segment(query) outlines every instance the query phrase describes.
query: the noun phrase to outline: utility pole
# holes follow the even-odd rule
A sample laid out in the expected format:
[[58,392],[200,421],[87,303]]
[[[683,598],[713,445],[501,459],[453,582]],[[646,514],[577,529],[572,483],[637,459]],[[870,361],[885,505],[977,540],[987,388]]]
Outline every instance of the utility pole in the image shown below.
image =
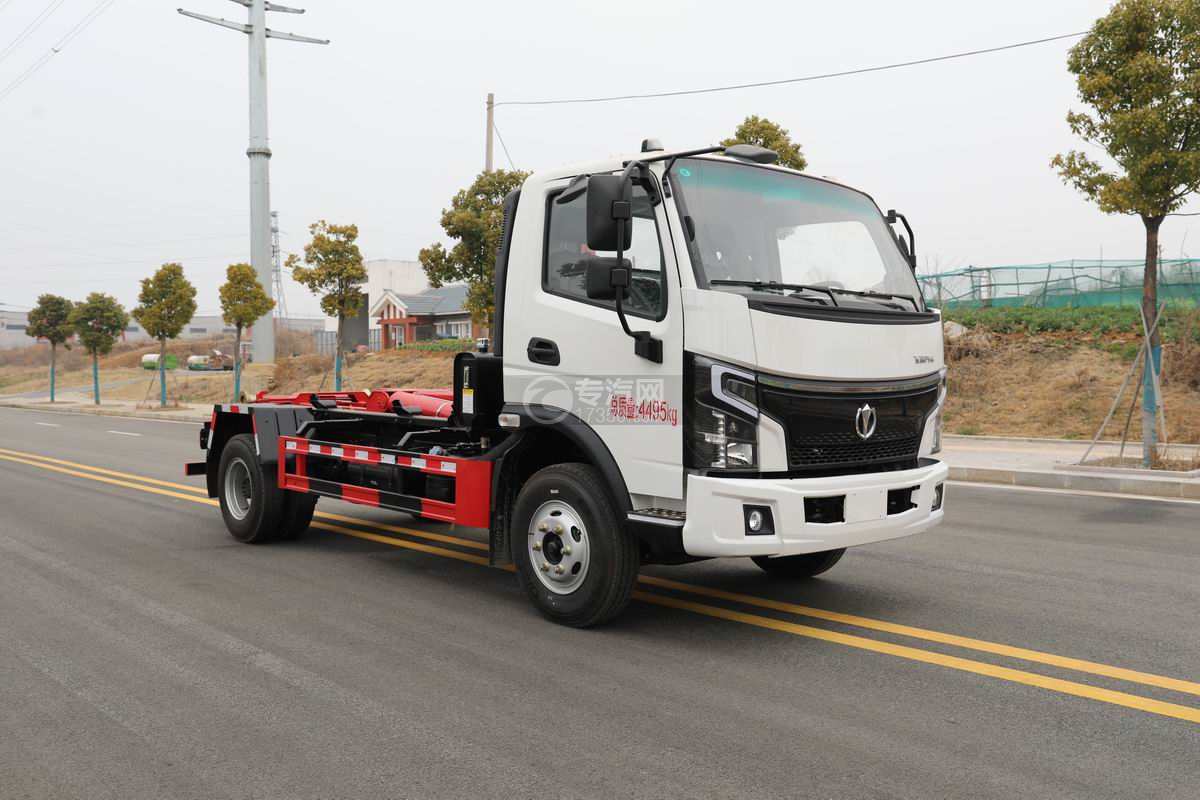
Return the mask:
[[[266,12],[302,14],[304,10],[275,4],[264,0],[231,0],[247,8],[249,21],[245,24],[180,9],[179,14],[247,34],[249,42],[249,145],[246,152],[250,163],[250,194],[251,262],[262,285],[270,294],[274,285],[272,259],[272,244],[269,185],[269,162],[271,155],[268,137],[266,39],[272,38],[305,43],[326,44],[330,41],[274,31],[266,27]],[[253,357],[257,363],[273,363],[275,358],[273,316],[269,313],[253,324]]]
[[486,106],[486,139],[485,172],[489,173],[493,171],[494,158],[494,94],[488,92]]
[[278,211],[271,211],[271,217],[273,284],[274,298],[276,302],[274,309],[276,319],[286,320],[288,315],[283,283],[282,258],[280,239],[279,216]]

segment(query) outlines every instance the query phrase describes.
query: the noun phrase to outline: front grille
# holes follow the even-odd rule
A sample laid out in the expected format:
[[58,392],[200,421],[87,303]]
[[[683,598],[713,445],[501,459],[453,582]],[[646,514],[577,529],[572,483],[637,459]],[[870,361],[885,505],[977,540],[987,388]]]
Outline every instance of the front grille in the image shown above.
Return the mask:
[[[846,386],[815,387],[809,382],[798,388],[785,381],[766,380],[760,383],[762,411],[781,423],[786,433],[788,469],[805,471],[871,467],[884,468],[910,462],[915,466],[926,417],[936,407],[938,384],[900,390],[865,391],[848,391]],[[874,409],[877,420],[874,434],[864,440],[857,434],[855,422],[859,409],[868,404]]]

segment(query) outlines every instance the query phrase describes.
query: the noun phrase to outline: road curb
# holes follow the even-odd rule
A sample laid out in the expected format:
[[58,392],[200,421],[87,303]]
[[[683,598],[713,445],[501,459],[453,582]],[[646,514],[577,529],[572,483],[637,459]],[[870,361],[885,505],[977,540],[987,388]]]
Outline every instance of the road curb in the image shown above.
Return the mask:
[[1200,480],[1145,477],[1136,477],[1119,474],[1106,475],[1086,474],[1058,471],[1016,470],[997,468],[951,466],[949,478],[953,481],[1086,491],[1105,493],[1200,500]]
[[[943,436],[944,441],[968,444],[974,442],[1024,443],[1041,444],[1055,444],[1083,446],[1091,444],[1089,439],[1072,439],[1045,437],[1028,437],[1016,436],[951,434],[947,433]],[[1200,448],[1200,443],[1176,443],[1172,442],[1171,447],[1192,448]],[[1116,446],[1121,444],[1120,440],[1100,439],[1094,444]],[[1141,443],[1140,439],[1136,441],[1126,441],[1127,447],[1140,448]]]
[[211,418],[210,414],[189,413],[170,416],[156,416],[145,412],[90,408],[82,406],[76,407],[40,405],[5,402],[0,401],[0,408],[8,408],[53,413],[80,414],[135,419],[147,421],[164,422],[202,423],[207,421]]

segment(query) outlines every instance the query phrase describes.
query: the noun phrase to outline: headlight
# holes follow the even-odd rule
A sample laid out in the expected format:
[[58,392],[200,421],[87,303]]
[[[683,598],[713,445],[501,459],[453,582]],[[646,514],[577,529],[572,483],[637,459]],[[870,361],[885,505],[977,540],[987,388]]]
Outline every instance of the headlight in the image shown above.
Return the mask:
[[947,392],[947,383],[946,370],[943,368],[936,407],[930,422],[933,426],[933,430],[931,454],[936,454],[942,451],[943,417],[944,409]]
[[757,384],[753,373],[693,355],[688,375],[687,466],[694,469],[722,469],[741,470],[757,468]]

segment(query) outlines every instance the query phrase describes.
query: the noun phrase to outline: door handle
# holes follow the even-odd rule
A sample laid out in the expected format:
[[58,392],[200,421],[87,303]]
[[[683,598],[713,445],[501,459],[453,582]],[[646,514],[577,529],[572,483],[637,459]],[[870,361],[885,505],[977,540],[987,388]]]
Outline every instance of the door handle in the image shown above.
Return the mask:
[[555,366],[560,365],[560,356],[557,344],[553,341],[537,337],[532,337],[527,346],[527,355],[529,360],[534,363]]

